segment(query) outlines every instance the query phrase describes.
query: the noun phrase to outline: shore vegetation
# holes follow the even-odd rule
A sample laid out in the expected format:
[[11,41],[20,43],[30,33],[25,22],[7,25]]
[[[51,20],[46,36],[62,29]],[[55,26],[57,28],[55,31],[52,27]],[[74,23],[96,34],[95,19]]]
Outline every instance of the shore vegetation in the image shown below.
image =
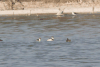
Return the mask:
[[90,6],[95,7],[99,7],[100,5],[100,0],[0,0],[0,8],[1,12],[3,10],[23,10],[33,8],[54,8],[63,7],[61,6],[66,7],[92,7]]

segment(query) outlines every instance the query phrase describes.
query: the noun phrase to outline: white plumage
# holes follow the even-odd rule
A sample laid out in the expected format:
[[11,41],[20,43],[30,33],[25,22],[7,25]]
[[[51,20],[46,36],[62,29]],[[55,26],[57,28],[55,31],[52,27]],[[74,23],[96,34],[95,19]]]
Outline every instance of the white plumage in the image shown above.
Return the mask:
[[59,10],[56,15],[64,15],[63,12],[64,8],[62,11],[59,7]]
[[46,41],[53,41],[54,39],[54,37],[51,37],[51,38]]
[[39,39],[36,40],[40,42],[41,40],[41,39],[40,37]]
[[72,14],[72,15],[76,15],[73,11]]

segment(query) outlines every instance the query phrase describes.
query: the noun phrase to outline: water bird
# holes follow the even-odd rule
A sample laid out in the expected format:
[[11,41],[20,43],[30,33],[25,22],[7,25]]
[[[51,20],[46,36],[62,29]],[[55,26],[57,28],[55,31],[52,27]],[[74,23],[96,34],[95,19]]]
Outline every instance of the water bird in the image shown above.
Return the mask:
[[71,40],[67,38],[66,42],[71,42]]
[[41,19],[38,20],[45,20],[41,18]]
[[46,41],[54,41],[54,37],[53,36]]
[[41,40],[41,39],[40,37],[39,39],[36,40],[40,42]]
[[59,10],[56,15],[64,15],[63,12],[64,8],[62,11],[59,7]]
[[72,12],[72,15],[76,15],[76,13]]
[[0,39],[0,41],[4,41],[2,40]]
[[37,17],[40,17],[38,16],[40,15],[36,14]]

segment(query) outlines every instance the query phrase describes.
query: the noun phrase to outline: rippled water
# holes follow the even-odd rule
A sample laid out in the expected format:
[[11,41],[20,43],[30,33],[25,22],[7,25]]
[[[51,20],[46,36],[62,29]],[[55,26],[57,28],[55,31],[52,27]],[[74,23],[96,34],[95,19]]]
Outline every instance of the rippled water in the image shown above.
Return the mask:
[[[37,15],[27,16],[13,16],[15,17],[9,16],[0,16],[0,39],[4,40],[0,42],[0,67],[100,67],[100,15],[98,14],[79,14],[75,16],[73,16],[69,14],[62,17],[58,17],[53,14],[46,14],[44,15],[39,15],[39,17],[35,16]],[[45,41],[52,36],[54,36],[54,41],[50,42]],[[40,38],[39,37],[43,38],[41,42],[37,42],[36,39]],[[71,42],[66,42],[67,37],[68,38],[71,39]]]

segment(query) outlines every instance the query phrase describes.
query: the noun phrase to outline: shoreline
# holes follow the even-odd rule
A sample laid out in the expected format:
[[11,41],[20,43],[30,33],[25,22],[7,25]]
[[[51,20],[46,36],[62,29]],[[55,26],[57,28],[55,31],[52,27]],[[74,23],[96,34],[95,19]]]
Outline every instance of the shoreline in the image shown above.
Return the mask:
[[[49,13],[47,14],[54,13],[56,14],[59,10],[58,8],[36,8],[34,9],[20,10],[8,10],[0,11],[0,15],[25,15],[38,14],[44,14]],[[73,12],[78,13],[96,13],[100,12],[100,8],[86,7],[82,7],[80,8],[65,8],[63,12],[65,13],[69,13]]]

